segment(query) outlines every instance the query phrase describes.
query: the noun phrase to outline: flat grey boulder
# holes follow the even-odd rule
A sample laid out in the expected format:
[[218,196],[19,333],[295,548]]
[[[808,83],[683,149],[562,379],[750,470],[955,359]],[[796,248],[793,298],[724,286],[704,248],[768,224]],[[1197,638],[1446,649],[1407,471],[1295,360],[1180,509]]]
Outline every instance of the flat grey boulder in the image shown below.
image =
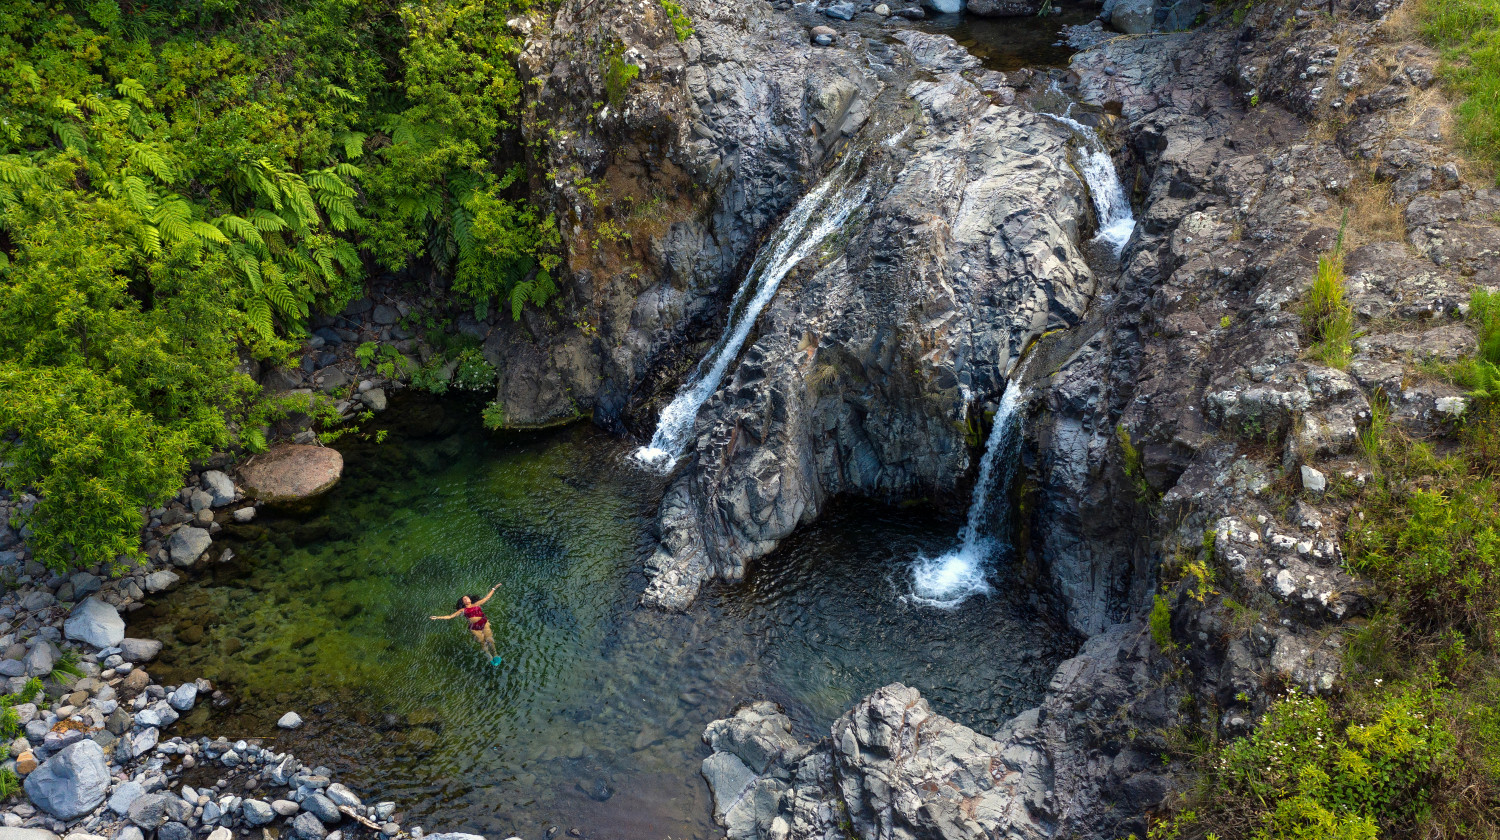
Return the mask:
[[258,827],[269,823],[275,819],[277,815],[269,803],[257,799],[246,799],[241,806],[241,813],[246,823],[252,827]]
[[136,758],[154,749],[159,740],[159,730],[152,725],[129,733],[122,737],[116,748],[116,756],[127,760]]
[[209,470],[201,474],[205,490],[211,497],[211,507],[216,508],[232,503],[235,496],[235,488],[232,480],[223,471]]
[[131,822],[147,831],[154,830],[168,822],[183,822],[192,818],[193,808],[180,798],[174,795],[152,793],[140,797],[128,808],[128,816]]
[[23,660],[27,676],[44,677],[52,672],[56,658],[50,643],[43,640],[35,643]]
[[58,836],[48,830],[7,827],[0,827],[0,840],[58,840]]
[[180,580],[180,576],[170,570],[163,569],[145,576],[144,587],[147,593],[153,593],[165,590],[176,584]]
[[92,597],[79,603],[64,624],[64,632],[68,639],[85,642],[97,648],[115,647],[124,639],[125,625],[116,608],[96,598]]
[[310,812],[304,812],[297,815],[291,822],[290,829],[291,836],[300,840],[323,840],[327,835],[327,830],[322,822]]
[[152,661],[160,652],[163,646],[161,641],[154,639],[145,639],[125,638],[119,644],[121,657],[132,663],[140,663]]
[[1104,10],[1111,25],[1122,32],[1129,34],[1143,34],[1151,31],[1155,21],[1155,0],[1115,0]]
[[103,750],[98,744],[90,740],[84,740],[66,747],[44,762],[26,777],[24,787],[32,803],[57,819],[71,820],[91,812],[104,801],[110,778]]
[[301,804],[302,808],[316,817],[326,825],[335,825],[342,821],[343,817],[336,804],[329,798],[320,793],[316,793],[304,798]]
[[453,832],[448,833],[430,834],[426,835],[426,840],[485,840],[484,836],[465,833]]
[[342,474],[343,458],[336,450],[318,446],[295,444],[282,444],[257,457],[239,471],[241,482],[248,494],[265,502],[276,503],[296,502],[322,494],[336,484]]
[[139,783],[132,780],[119,784],[109,798],[109,809],[122,816],[128,814],[130,808],[136,800],[145,795],[144,787]]
[[168,541],[167,547],[172,563],[180,567],[189,567],[198,560],[211,544],[212,539],[207,530],[195,527],[184,527],[175,532]]

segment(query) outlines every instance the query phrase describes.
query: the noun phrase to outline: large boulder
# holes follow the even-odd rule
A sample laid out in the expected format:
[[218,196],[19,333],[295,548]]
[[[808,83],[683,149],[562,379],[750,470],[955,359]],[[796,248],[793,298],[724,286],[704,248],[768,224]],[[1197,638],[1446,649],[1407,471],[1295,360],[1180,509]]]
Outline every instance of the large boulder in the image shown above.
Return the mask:
[[172,563],[180,567],[188,567],[194,564],[208,548],[212,540],[207,530],[195,527],[183,527],[176,531],[168,540],[167,547]]
[[110,779],[103,749],[92,740],[84,740],[68,746],[51,757],[25,778],[24,788],[32,803],[56,819],[71,820],[90,813],[104,801]]
[[343,462],[341,454],[333,449],[311,445],[285,444],[276,447],[254,459],[240,470],[240,481],[249,495],[268,503],[282,503],[295,502],[315,497],[329,490],[341,477]]
[[116,608],[96,598],[91,597],[78,604],[64,624],[64,631],[67,637],[72,640],[85,642],[98,648],[104,648],[116,646],[124,639],[125,625]]
[[1151,32],[1155,22],[1155,0],[1113,0],[1107,3],[1102,13],[1116,29],[1128,34],[1141,34]]

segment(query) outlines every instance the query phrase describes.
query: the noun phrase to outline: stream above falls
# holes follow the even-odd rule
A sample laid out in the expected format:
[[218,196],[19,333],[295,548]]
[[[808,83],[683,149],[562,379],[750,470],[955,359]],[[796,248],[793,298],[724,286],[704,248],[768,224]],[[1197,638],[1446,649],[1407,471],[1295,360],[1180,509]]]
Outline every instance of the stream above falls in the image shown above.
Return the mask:
[[[718,837],[707,790],[698,772],[703,726],[749,700],[769,697],[787,708],[804,738],[824,737],[833,719],[870,690],[897,680],[919,688],[938,711],[987,733],[1039,699],[1056,664],[1074,650],[1075,640],[1001,569],[992,594],[942,612],[905,599],[911,558],[947,548],[958,522],[923,508],[896,509],[851,499],[754,566],[743,584],[709,590],[686,616],[637,608],[649,518],[660,496],[660,479],[626,464],[629,445],[585,424],[535,435],[484,432],[475,406],[408,396],[370,427],[390,429],[384,444],[345,438],[346,475],[316,511],[296,516],[263,513],[251,525],[227,527],[215,543],[234,548],[234,560],[212,565],[130,616],[129,634],[167,643],[152,671],[162,683],[207,676],[236,699],[228,710],[201,706],[185,719],[185,734],[269,738],[309,763],[328,765],[369,800],[395,800],[410,819],[431,829],[538,837],[551,825],[605,838]],[[452,611],[457,594],[484,591],[495,581],[504,585],[487,607],[505,664],[488,666],[460,623],[427,620]],[[288,709],[302,713],[309,725],[297,733],[279,732],[273,722]]]

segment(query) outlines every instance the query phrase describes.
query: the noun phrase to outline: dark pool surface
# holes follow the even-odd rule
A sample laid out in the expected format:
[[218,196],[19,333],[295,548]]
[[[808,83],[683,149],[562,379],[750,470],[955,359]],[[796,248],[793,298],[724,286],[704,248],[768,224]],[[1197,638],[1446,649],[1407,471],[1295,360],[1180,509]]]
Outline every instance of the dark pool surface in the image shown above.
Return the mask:
[[[945,613],[904,601],[911,558],[948,548],[959,522],[926,512],[847,503],[756,566],[743,584],[713,588],[684,616],[636,609],[660,481],[625,464],[629,444],[584,425],[544,434],[496,435],[479,429],[475,406],[409,399],[380,418],[391,434],[383,444],[344,440],[347,473],[319,510],[299,517],[264,515],[249,526],[227,527],[218,540],[237,554],[132,615],[128,632],[167,642],[154,674],[167,682],[204,675],[238,701],[227,711],[201,706],[185,719],[189,733],[271,738],[309,763],[328,765],[371,800],[395,799],[410,819],[429,829],[536,838],[552,825],[600,838],[721,837],[699,772],[703,726],[749,699],[770,698],[784,704],[805,737],[825,736],[833,719],[866,692],[896,680],[918,687],[939,711],[986,732],[1038,699],[1055,665],[1073,650],[1073,638],[997,573],[996,594]],[[496,669],[485,662],[460,622],[430,622],[428,615],[450,613],[457,594],[484,591],[495,581],[504,586],[487,607],[505,663]],[[289,709],[310,721],[298,733],[280,733],[273,721]]]
[[936,15],[910,24],[913,28],[949,36],[965,47],[989,69],[1005,72],[1026,69],[1066,68],[1075,50],[1063,43],[1062,27],[1085,24],[1099,16],[1099,6],[1095,3],[1063,1],[1052,4],[1061,13],[1043,15],[1003,18],[986,18],[964,14]]

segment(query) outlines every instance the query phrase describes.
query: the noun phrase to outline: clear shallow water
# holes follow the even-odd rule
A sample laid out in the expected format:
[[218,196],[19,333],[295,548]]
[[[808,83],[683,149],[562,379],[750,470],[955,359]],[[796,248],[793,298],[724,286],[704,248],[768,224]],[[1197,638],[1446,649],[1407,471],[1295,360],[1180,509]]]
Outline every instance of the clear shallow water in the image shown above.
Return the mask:
[[1023,69],[1066,68],[1075,50],[1062,43],[1062,27],[1088,23],[1099,15],[1099,7],[1093,3],[1066,1],[1054,3],[1060,14],[1003,18],[988,18],[967,14],[939,14],[911,24],[913,28],[950,36],[967,49],[989,69],[1006,72]]
[[[230,710],[198,708],[185,721],[190,733],[271,738],[306,761],[330,765],[368,798],[391,799],[426,828],[539,838],[550,825],[601,838],[720,837],[699,768],[702,727],[744,701],[766,697],[784,704],[804,737],[817,737],[861,695],[896,679],[920,688],[937,709],[986,732],[1037,700],[1056,663],[1074,649],[1072,637],[997,576],[995,592],[944,612],[907,601],[912,557],[944,549],[958,521],[927,512],[848,503],[789,541],[739,585],[711,590],[687,616],[635,609],[660,481],[624,463],[628,446],[584,425],[546,434],[496,436],[478,429],[472,405],[408,401],[382,417],[393,430],[385,444],[345,443],[346,476],[316,513],[266,517],[220,536],[238,554],[131,616],[130,635],[159,637],[168,644],[152,673],[168,681],[206,675],[237,698]],[[486,665],[460,622],[429,622],[427,615],[449,613],[458,593],[484,591],[497,580],[504,586],[487,607],[505,665]],[[310,720],[303,731],[280,734],[273,721],[291,708]]]

